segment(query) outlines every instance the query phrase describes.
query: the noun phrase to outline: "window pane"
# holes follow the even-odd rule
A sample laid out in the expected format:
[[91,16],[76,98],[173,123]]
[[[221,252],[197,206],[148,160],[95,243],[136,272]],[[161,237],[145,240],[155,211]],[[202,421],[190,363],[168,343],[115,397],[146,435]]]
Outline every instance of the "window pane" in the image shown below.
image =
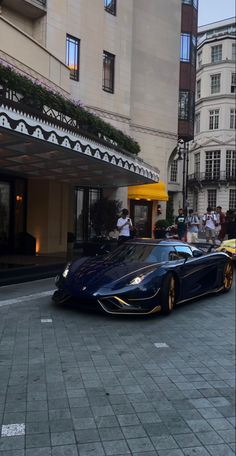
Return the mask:
[[190,61],[190,34],[189,34],[183,33],[185,34],[181,34],[181,46],[180,57],[181,61]]
[[198,113],[196,113],[195,118],[195,132],[197,135],[200,131],[200,112]]
[[200,175],[200,153],[196,153],[194,157],[194,173],[196,177],[199,177]]
[[236,151],[234,150],[227,150],[226,153],[226,178],[229,179],[236,179]]
[[171,164],[170,181],[173,182],[177,182],[178,165],[178,161],[177,160],[173,160]]
[[179,119],[184,120],[188,120],[189,116],[189,92],[187,91],[180,91],[179,98]]
[[220,178],[220,151],[209,151],[211,152],[206,152],[206,162],[205,166],[206,172],[206,179],[214,181]]
[[217,203],[216,202],[216,191],[215,189],[212,189],[208,190],[208,206],[212,207],[213,209],[216,208]]
[[231,93],[236,93],[236,73],[232,73],[231,76]]
[[231,109],[230,112],[230,127],[231,129],[235,129],[236,127],[236,109]]
[[219,127],[219,110],[212,110],[210,111],[209,112],[209,129],[211,130],[220,128]]
[[70,78],[77,81],[79,80],[79,56],[80,44],[80,40],[76,38],[69,35],[67,35],[66,42],[66,63],[70,70]]
[[104,6],[105,10],[111,14],[116,15],[116,0],[104,0]]
[[218,45],[216,46],[212,46],[211,51],[211,59],[212,63],[221,61],[222,59],[222,45]]
[[236,43],[232,43],[232,60],[236,60]]
[[231,210],[235,210],[236,208],[236,189],[230,189],[229,194],[229,209]]
[[211,94],[218,93],[220,92],[220,86],[221,78],[221,74],[216,74],[211,76]]
[[105,51],[104,50],[103,57],[103,90],[112,93],[114,93],[114,74],[115,56]]

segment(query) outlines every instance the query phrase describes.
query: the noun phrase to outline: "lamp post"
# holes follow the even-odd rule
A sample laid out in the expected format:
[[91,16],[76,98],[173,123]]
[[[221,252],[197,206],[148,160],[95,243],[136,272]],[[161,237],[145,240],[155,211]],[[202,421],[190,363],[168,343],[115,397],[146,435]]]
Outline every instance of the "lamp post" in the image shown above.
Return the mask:
[[188,177],[189,157],[189,142],[184,142],[183,138],[178,141],[177,151],[178,149],[178,160],[183,160],[183,176],[182,187],[183,203],[183,207],[185,214],[187,213],[188,201]]

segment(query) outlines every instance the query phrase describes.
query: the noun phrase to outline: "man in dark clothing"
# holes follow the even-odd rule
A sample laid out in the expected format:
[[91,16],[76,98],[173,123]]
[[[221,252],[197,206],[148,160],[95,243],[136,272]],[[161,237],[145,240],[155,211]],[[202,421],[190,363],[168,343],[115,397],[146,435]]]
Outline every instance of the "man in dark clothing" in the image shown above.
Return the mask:
[[179,214],[175,219],[175,223],[177,230],[178,238],[183,241],[187,240],[186,239],[187,225],[186,220],[183,209],[181,208],[178,210]]

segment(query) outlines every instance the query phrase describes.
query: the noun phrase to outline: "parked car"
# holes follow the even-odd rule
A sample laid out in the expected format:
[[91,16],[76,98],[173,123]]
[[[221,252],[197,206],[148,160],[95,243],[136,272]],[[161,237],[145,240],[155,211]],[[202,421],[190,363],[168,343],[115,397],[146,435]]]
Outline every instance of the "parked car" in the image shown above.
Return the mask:
[[161,311],[165,314],[169,314],[177,304],[212,293],[225,292],[230,291],[233,281],[233,268],[231,260],[227,254],[222,252],[207,253],[202,249],[177,240],[139,240],[127,242],[112,252],[102,257],[88,258],[81,258],[67,265],[64,271],[56,280],[57,289],[52,298],[57,303],[63,303],[72,298],[76,302],[95,306],[110,314],[150,314]]
[[217,252],[224,252],[228,254],[233,261],[236,261],[236,239],[231,239],[229,240],[223,241],[219,247],[217,248],[216,249]]

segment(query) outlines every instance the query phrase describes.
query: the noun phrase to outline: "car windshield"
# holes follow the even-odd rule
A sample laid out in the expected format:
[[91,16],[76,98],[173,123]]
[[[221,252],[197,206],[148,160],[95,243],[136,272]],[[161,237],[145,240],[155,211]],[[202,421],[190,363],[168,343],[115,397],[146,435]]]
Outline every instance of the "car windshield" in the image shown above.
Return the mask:
[[168,246],[148,244],[139,244],[125,243],[117,249],[107,256],[107,260],[113,260],[119,262],[126,262],[128,263],[133,262],[154,263],[159,262],[168,261],[170,252],[173,252],[174,248],[172,246]]

